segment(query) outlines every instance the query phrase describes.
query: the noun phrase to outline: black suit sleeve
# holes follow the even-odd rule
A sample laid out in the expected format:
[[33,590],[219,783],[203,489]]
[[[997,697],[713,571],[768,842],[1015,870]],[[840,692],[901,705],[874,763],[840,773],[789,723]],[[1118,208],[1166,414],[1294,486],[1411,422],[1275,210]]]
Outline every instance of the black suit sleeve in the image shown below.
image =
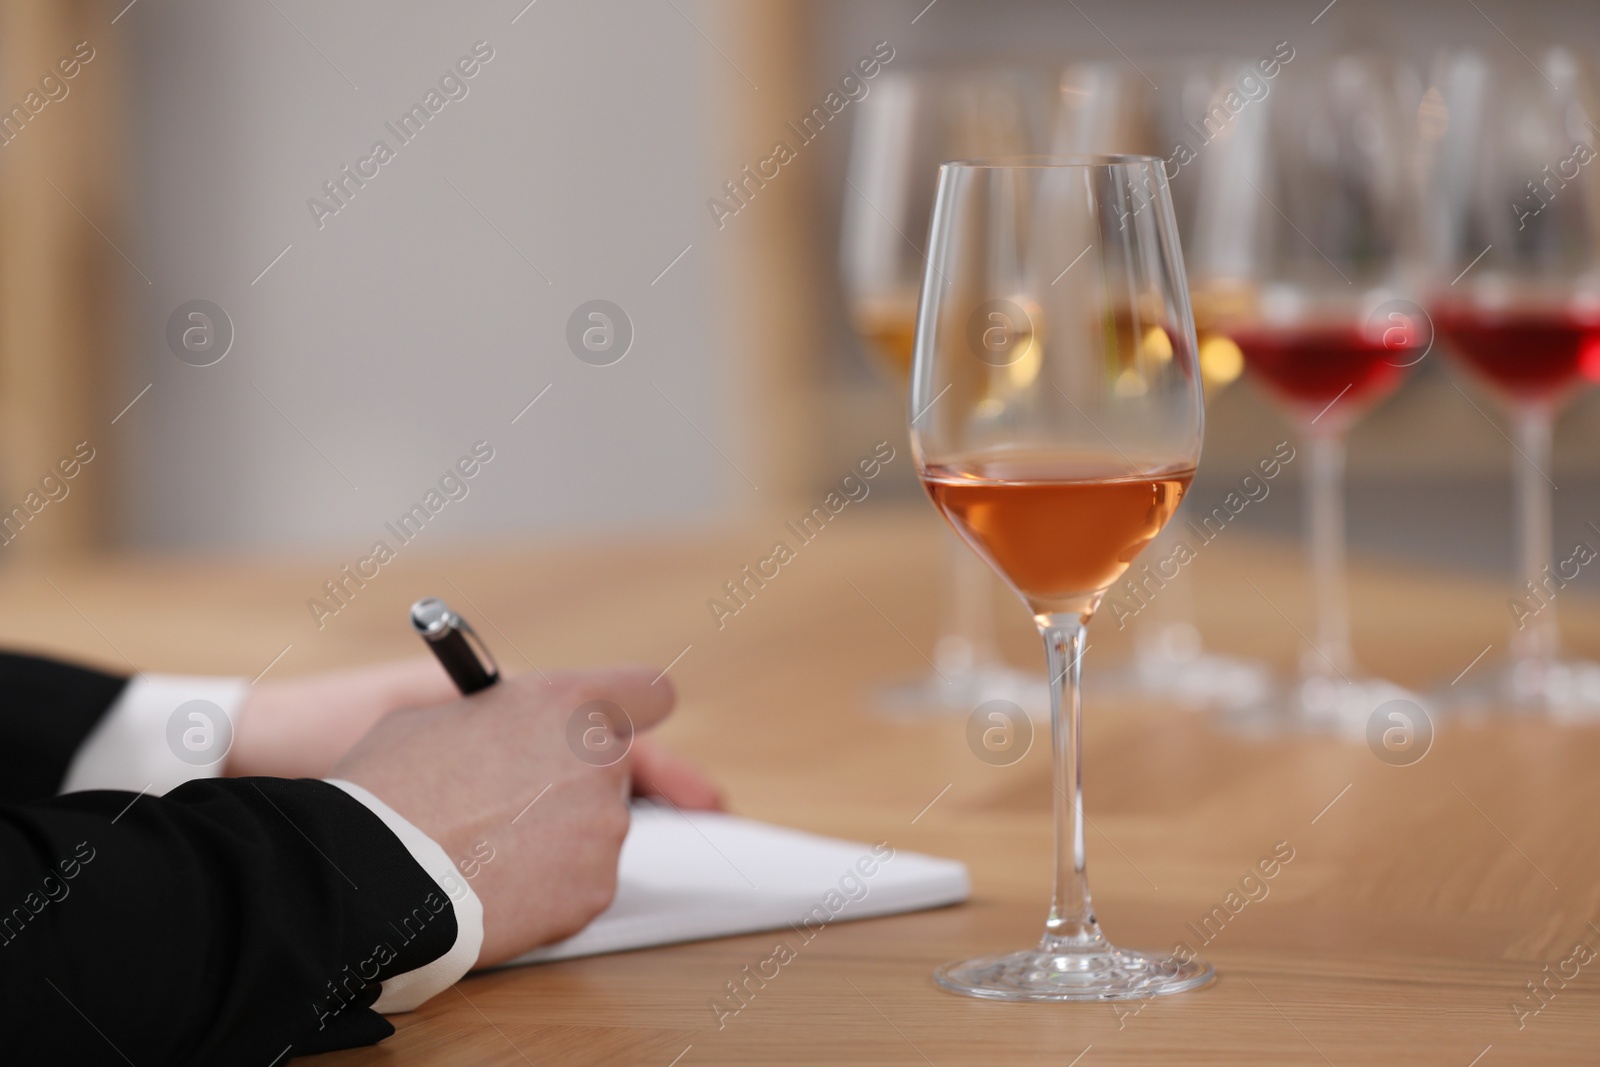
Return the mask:
[[161,798],[109,791],[76,793],[26,805],[0,804],[0,1028],[9,1063],[210,1065],[280,1063],[298,1054],[372,1043],[394,1031],[371,1007],[383,980],[434,960],[452,948],[458,932],[452,903],[377,816],[339,788],[317,780],[258,779],[192,781]]
[[54,796],[64,779],[73,755],[127,685],[127,679],[56,661],[23,655],[0,652],[0,802],[22,802]]

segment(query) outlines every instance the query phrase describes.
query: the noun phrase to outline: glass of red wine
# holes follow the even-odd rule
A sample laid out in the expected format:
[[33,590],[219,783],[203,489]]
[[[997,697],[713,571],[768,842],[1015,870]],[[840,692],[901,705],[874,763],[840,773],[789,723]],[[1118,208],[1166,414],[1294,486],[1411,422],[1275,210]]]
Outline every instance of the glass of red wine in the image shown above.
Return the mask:
[[[1290,418],[1300,437],[1314,621],[1301,656],[1299,680],[1262,712],[1263,725],[1360,735],[1373,711],[1388,700],[1419,699],[1392,683],[1361,672],[1353,655],[1345,578],[1344,460],[1346,436],[1355,421],[1394,391],[1431,343],[1431,329],[1422,308],[1406,298],[1416,270],[1415,184],[1408,121],[1421,95],[1420,84],[1383,58],[1349,55],[1323,61],[1303,57],[1281,71],[1268,94],[1245,105],[1225,134],[1209,145],[1191,260],[1198,287],[1215,294],[1211,324],[1241,349],[1247,371]],[[1257,588],[1262,611],[1291,617],[1272,590]]]
[[1600,664],[1560,659],[1555,603],[1582,563],[1570,557],[1554,562],[1552,432],[1555,416],[1575,394],[1600,382],[1600,131],[1594,74],[1574,53],[1558,47],[1536,57],[1459,52],[1440,57],[1420,111],[1422,136],[1431,154],[1430,243],[1437,278],[1430,304],[1434,324],[1461,366],[1498,401],[1510,416],[1520,573],[1508,605],[1510,617],[1509,664],[1449,690],[1460,706],[1491,705],[1568,717],[1600,716]]
[[1106,593],[1173,515],[1192,479],[1203,439],[1203,395],[1194,328],[1168,187],[1159,156],[1089,156],[947,163],[941,166],[919,307],[910,395],[910,436],[916,467],[934,503],[964,542],[1005,580],[1027,606],[1043,639],[1051,681],[1056,865],[1054,894],[1042,938],[1032,948],[945,965],[935,981],[957,993],[1000,1000],[1138,999],[1200,987],[1214,972],[1191,952],[1150,954],[1114,948],[1101,933],[1090,899],[1085,869],[1080,674],[1087,625]]

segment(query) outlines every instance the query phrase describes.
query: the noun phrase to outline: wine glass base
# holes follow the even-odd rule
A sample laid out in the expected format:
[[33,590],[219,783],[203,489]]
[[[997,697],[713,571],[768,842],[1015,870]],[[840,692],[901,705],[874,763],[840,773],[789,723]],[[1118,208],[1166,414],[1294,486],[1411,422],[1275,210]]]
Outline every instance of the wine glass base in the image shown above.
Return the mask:
[[1140,655],[1119,670],[1098,672],[1088,684],[1093,691],[1108,695],[1157,698],[1194,711],[1213,709],[1246,709],[1266,703],[1274,685],[1271,673],[1263,663],[1200,651],[1192,656]]
[[1292,682],[1260,704],[1230,711],[1223,721],[1240,732],[1268,736],[1291,734],[1340,736],[1352,740],[1363,740],[1375,715],[1388,722],[1385,710],[1397,711],[1410,723],[1429,717],[1433,704],[1421,695],[1387,680],[1352,673],[1346,677],[1311,676]]
[[1513,663],[1484,673],[1472,681],[1460,681],[1439,691],[1438,700],[1454,714],[1468,715],[1498,712],[1548,717],[1560,721],[1600,721],[1600,663],[1577,660],[1559,660],[1546,663],[1537,662]]
[[993,700],[1003,700],[1016,705],[1036,721],[1049,721],[1048,681],[1042,676],[1001,664],[990,663],[960,671],[947,670],[916,679],[884,686],[875,690],[872,696],[874,710],[897,716],[939,715],[944,716],[968,715],[980,705]]
[[1182,962],[1172,957],[1108,948],[1094,952],[1053,952],[1038,948],[947,964],[934,971],[935,982],[949,991],[978,998],[1017,1001],[1078,1001],[1143,999],[1197,989],[1211,982],[1216,975],[1210,964],[1198,959]]

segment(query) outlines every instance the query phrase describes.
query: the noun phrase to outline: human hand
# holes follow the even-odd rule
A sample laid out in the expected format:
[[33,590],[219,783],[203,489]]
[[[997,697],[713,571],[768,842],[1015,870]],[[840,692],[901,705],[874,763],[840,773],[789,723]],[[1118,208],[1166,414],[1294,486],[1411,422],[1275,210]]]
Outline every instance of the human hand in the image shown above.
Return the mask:
[[398,711],[381,720],[334,768],[333,775],[365,787],[435,840],[468,874],[484,908],[484,940],[477,963],[489,966],[577,932],[609,904],[615,892],[618,855],[629,824],[623,789],[629,770],[647,775],[664,791],[683,787],[683,765],[635,743],[633,753],[603,767],[580,759],[568,742],[568,720],[589,701],[606,700],[622,708],[640,733],[667,717],[675,700],[670,682],[643,668],[617,668],[518,676],[477,694],[438,707]]
[[[459,696],[452,682],[432,656],[309,675],[255,685],[234,718],[234,739],[224,766],[228,776],[325,777],[353,745],[380,720],[394,711],[449,703]],[[634,795],[663,797],[679,807],[692,810],[720,810],[724,804],[719,791],[696,767],[664,750],[648,738],[637,737],[632,750],[632,782]]]
[[382,718],[399,709],[440,705],[457,698],[457,691],[437,661],[429,656],[254,684],[234,717],[233,741],[223,771],[230,776],[326,777],[348,750]]

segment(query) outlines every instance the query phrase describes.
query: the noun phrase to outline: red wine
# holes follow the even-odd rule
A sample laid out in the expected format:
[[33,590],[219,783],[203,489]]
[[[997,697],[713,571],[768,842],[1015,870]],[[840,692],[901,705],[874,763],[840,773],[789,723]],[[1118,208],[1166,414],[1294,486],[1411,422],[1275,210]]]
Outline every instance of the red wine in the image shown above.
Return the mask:
[[1193,467],[1145,475],[1130,474],[1125,463],[1089,463],[1071,456],[1040,452],[976,456],[930,467],[922,475],[925,488],[952,525],[1038,610],[1048,610],[1060,599],[1099,592],[1109,587],[1173,515],[1193,476]]
[[1434,322],[1464,363],[1501,390],[1519,399],[1547,400],[1583,382],[1600,382],[1600,312],[1582,316],[1564,308],[1521,308],[1489,309],[1465,303],[1447,303],[1433,310]]
[[1354,325],[1318,325],[1288,328],[1233,330],[1229,334],[1244,354],[1246,366],[1287,402],[1320,409],[1338,399],[1342,405],[1372,402],[1389,394],[1400,384],[1409,363],[1414,359],[1414,338],[1394,331],[1380,338]]

